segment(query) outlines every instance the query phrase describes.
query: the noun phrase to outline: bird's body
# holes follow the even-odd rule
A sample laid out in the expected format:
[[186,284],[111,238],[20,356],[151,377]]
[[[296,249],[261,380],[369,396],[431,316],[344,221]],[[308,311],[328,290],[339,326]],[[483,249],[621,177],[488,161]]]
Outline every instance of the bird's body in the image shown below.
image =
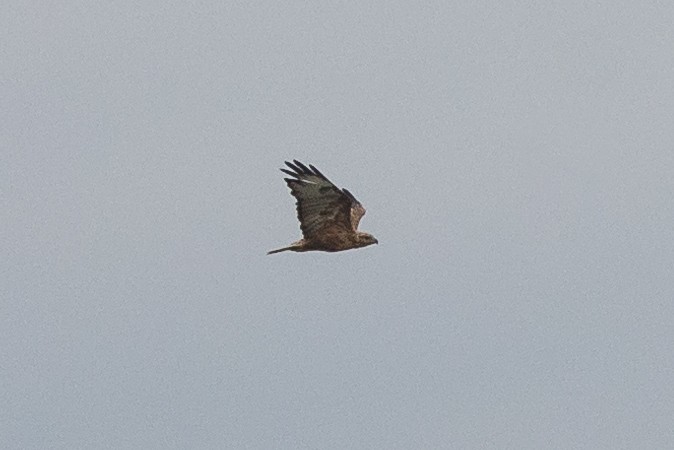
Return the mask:
[[366,210],[355,197],[346,189],[340,189],[331,182],[319,171],[312,165],[306,166],[295,159],[292,163],[286,162],[287,166],[293,170],[280,169],[294,178],[284,178],[291,190],[291,194],[297,199],[297,213],[303,235],[302,239],[286,247],[270,251],[268,255],[284,251],[293,251],[297,252],[316,251],[336,252],[368,246],[379,242],[371,235],[357,230],[358,225]]

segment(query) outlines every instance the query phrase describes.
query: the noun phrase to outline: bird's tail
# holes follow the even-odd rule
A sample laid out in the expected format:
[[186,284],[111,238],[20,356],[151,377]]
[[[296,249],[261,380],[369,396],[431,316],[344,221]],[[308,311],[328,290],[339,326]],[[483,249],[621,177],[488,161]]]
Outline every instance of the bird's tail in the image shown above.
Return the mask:
[[292,245],[287,247],[272,250],[266,253],[269,255],[285,251],[292,250],[294,247]]

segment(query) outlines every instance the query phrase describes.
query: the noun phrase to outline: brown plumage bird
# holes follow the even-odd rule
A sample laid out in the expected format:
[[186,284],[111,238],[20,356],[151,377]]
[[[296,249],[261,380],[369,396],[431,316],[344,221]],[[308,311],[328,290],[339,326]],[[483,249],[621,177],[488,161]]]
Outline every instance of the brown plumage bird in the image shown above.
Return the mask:
[[363,247],[378,243],[377,239],[369,233],[357,231],[358,224],[366,211],[360,202],[346,189],[341,189],[336,186],[312,165],[307,166],[294,159],[293,163],[284,162],[292,170],[282,169],[280,170],[293,178],[284,179],[291,190],[291,194],[296,198],[297,213],[304,239],[294,242],[289,246],[270,251],[269,254],[285,251],[303,252],[308,251],[318,251],[335,252]]

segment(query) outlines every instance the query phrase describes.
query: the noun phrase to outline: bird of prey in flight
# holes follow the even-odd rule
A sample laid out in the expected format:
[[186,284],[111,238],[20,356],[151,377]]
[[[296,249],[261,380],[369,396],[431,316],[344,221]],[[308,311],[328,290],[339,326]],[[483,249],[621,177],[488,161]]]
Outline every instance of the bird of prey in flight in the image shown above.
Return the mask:
[[291,194],[296,198],[297,215],[304,238],[285,247],[267,252],[271,254],[286,251],[302,252],[311,251],[318,251],[335,252],[358,248],[378,243],[377,239],[370,234],[356,230],[360,221],[366,211],[360,202],[346,189],[341,189],[336,186],[312,165],[306,166],[298,161],[284,162],[291,170],[284,168],[280,170],[291,177],[284,179],[291,190]]

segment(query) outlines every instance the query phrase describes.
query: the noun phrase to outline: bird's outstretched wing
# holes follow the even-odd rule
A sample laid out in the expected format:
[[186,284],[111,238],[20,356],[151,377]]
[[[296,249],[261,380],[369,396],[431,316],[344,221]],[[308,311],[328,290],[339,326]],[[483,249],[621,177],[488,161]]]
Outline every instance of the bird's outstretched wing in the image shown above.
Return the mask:
[[287,166],[293,170],[281,169],[284,173],[294,178],[284,178],[296,200],[297,211],[301,229],[305,239],[312,239],[324,233],[335,232],[343,232],[354,233],[365,211],[364,207],[348,190],[338,188],[317,169],[311,165],[307,166],[294,159],[292,163],[286,162]]

